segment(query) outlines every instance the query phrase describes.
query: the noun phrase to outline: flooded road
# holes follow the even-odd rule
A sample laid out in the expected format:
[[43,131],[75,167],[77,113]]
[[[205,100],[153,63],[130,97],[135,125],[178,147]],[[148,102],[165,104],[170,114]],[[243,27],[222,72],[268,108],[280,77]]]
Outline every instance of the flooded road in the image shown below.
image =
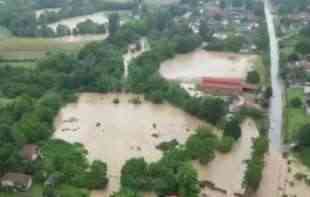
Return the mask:
[[270,126],[269,137],[272,148],[277,149],[275,150],[281,151],[282,140],[281,136],[282,124],[283,102],[282,98],[283,92],[283,85],[281,80],[279,76],[279,46],[276,34],[275,26],[272,13],[271,6],[269,0],[265,0],[265,9],[266,21],[267,23],[270,42],[270,46],[271,68],[271,79],[273,95],[271,98],[270,103],[269,113],[270,119]]
[[287,187],[288,175],[288,164],[287,159],[283,158],[282,153],[282,139],[281,135],[282,125],[282,119],[283,103],[282,99],[283,89],[283,85],[279,77],[279,48],[273,18],[271,5],[269,0],[264,1],[265,6],[265,10],[266,20],[268,26],[268,30],[270,41],[271,70],[271,81],[272,85],[273,95],[270,102],[269,114],[270,120],[270,128],[269,132],[270,148],[269,152],[265,158],[265,163],[263,175],[261,183],[259,188],[254,197],[280,197],[285,195]]

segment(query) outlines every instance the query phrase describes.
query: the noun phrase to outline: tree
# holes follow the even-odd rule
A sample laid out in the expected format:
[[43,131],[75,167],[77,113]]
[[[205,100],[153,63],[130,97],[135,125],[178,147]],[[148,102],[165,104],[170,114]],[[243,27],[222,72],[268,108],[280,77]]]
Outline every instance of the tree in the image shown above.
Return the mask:
[[71,31],[69,27],[61,24],[59,24],[56,29],[57,35],[61,37],[64,36],[70,35],[71,33]]
[[77,33],[82,34],[92,34],[101,33],[105,33],[105,27],[104,25],[100,25],[96,23],[91,20],[87,20],[78,24],[77,25],[76,29]]
[[195,160],[199,160],[202,164],[206,164],[215,158],[215,150],[218,142],[216,136],[212,134],[209,128],[205,128],[203,127],[196,130],[196,133],[189,137],[187,141],[186,142],[186,149],[191,157],[191,158]]
[[260,78],[259,73],[255,70],[248,72],[246,81],[249,83],[254,84],[258,84],[260,82]]
[[219,122],[224,116],[226,114],[226,110],[227,110],[225,102],[224,103],[223,99],[210,97],[205,97],[200,101],[199,112],[198,114],[206,120],[213,124],[215,124]]
[[149,191],[150,189],[150,185],[148,174],[148,166],[144,159],[143,158],[140,158],[136,159],[131,159],[126,162],[121,171],[121,183],[122,187],[127,188],[129,188],[135,191]]
[[198,178],[198,174],[197,173],[191,164],[192,163],[186,162],[181,165],[176,176],[177,181],[178,185],[178,193],[180,196],[181,197],[198,197],[199,195],[200,190]]
[[47,185],[44,187],[43,194],[42,193],[43,197],[59,197],[59,194],[57,193],[55,188],[53,187],[55,186],[51,186]]
[[113,35],[120,29],[120,18],[119,14],[115,13],[111,13],[113,14],[109,15],[109,31],[110,35],[114,36]]
[[242,45],[244,41],[242,37],[240,36],[229,36],[225,41],[225,45],[224,49],[225,51],[236,52],[240,52],[240,51],[242,47]]
[[256,158],[251,159],[248,163],[247,169],[244,178],[244,180],[243,184],[247,187],[248,190],[256,191],[258,188],[262,177],[262,173],[264,165],[264,161],[259,158],[255,157]]
[[221,141],[218,146],[218,150],[223,153],[227,153],[230,152],[235,142],[235,139],[231,137],[227,136],[223,136],[221,140]]
[[306,125],[299,129],[297,137],[297,141],[298,145],[302,147],[306,147],[310,146],[310,124],[306,124]]
[[206,20],[202,20],[204,21],[201,21],[199,28],[199,33],[202,39],[206,41],[209,41],[212,37],[212,32],[208,26],[208,24]]
[[241,136],[241,132],[240,121],[236,118],[232,118],[232,119],[227,121],[224,127],[224,136],[231,137],[235,139],[236,140],[238,140]]
[[107,173],[107,167],[106,163],[100,162],[102,161],[95,160],[92,164],[90,168],[90,172],[86,174],[88,175],[87,176],[88,188],[91,189],[101,189],[105,188],[108,182]]
[[306,55],[310,53],[310,40],[305,38],[300,38],[300,41],[297,43],[295,48],[297,52],[303,55]]
[[201,43],[201,38],[199,36],[192,34],[183,34],[175,37],[175,39],[174,39],[177,44],[176,47],[176,52],[179,53],[187,53],[192,51],[198,47]]

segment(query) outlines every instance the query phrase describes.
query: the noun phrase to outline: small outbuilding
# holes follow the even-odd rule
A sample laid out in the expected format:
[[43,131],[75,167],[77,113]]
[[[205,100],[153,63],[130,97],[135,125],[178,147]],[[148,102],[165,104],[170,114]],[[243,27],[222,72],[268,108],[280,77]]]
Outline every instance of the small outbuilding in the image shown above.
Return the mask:
[[40,155],[40,150],[38,145],[32,144],[27,144],[23,146],[21,153],[22,158],[29,161],[34,161],[38,159]]

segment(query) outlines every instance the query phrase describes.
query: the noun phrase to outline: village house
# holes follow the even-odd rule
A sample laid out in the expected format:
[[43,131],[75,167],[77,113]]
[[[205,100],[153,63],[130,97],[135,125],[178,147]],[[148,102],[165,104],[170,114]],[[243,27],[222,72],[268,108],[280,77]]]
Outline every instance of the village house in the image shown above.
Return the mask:
[[305,94],[304,98],[304,102],[303,100],[305,106],[305,110],[308,115],[310,115],[310,86],[305,86],[304,89],[304,96]]
[[19,173],[7,173],[0,179],[1,183],[1,187],[6,188],[10,188],[14,190],[15,191],[25,191],[29,190],[32,185],[32,178],[31,176]]
[[303,67],[306,72],[310,73],[310,61],[305,60],[301,62],[302,67]]
[[33,161],[37,160],[40,156],[40,150],[38,145],[32,144],[27,144],[23,146],[21,153],[22,158],[29,161]]

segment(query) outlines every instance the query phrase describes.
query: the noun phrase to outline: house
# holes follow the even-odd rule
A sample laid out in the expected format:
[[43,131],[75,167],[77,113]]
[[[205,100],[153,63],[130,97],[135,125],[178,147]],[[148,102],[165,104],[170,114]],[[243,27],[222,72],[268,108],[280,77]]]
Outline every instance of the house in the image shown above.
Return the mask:
[[310,61],[302,61],[302,65],[303,67],[306,72],[310,72]]
[[34,161],[38,159],[40,155],[40,150],[38,145],[32,144],[27,144],[23,146],[21,153],[22,158],[29,161]]
[[208,77],[204,77],[201,81],[200,87],[205,91],[207,92],[220,94],[229,95],[239,95],[242,93],[256,90],[256,86],[248,84],[237,78],[218,78]]
[[29,190],[32,185],[32,178],[31,176],[19,173],[7,173],[0,179],[2,187],[13,188],[14,190],[25,191]]

